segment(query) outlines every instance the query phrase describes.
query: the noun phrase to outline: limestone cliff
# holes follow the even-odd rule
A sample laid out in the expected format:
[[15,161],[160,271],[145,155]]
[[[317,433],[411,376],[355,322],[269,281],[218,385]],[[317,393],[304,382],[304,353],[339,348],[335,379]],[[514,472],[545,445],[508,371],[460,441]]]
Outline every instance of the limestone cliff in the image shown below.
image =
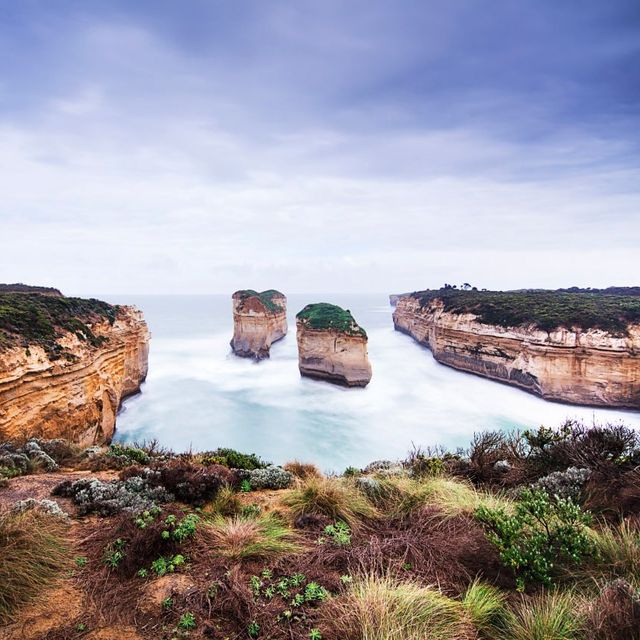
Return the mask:
[[234,331],[231,346],[234,353],[239,356],[252,358],[259,360],[269,357],[271,344],[283,338],[287,334],[286,297],[281,293],[272,289],[259,293],[253,290],[242,290],[234,293],[232,297],[233,307]]
[[[509,326],[483,321],[482,313],[499,317],[500,298],[492,299],[490,305],[470,311],[458,302],[452,304],[449,300],[432,296],[425,299],[418,293],[399,297],[393,316],[395,328],[410,335],[420,343],[430,348],[438,362],[516,386],[548,399],[583,405],[640,408],[640,323],[628,322],[624,331],[604,330],[598,327],[558,326],[554,329],[542,329],[534,323]],[[610,323],[619,323],[613,309],[616,302],[609,298],[599,302],[586,298],[582,302],[578,299],[577,305],[597,304],[599,308],[612,309]],[[566,313],[573,302],[562,297],[560,311]],[[536,298],[532,297],[528,303],[535,306],[528,313],[535,315]],[[551,317],[548,304],[541,319]],[[595,323],[598,316],[592,314],[589,318]],[[509,300],[517,300],[514,293]]]
[[307,305],[296,317],[299,366],[301,375],[324,380],[342,385],[363,387],[368,384],[372,376],[372,369],[368,358],[366,333],[356,322],[349,311],[336,306],[324,303]]
[[[133,307],[114,307],[101,302],[51,296],[18,294],[20,299],[0,295],[0,306],[10,310],[6,317],[0,318],[0,440],[29,436],[62,437],[85,445],[110,441],[115,429],[116,414],[124,398],[138,391],[147,374],[149,333],[141,312]],[[28,322],[21,325],[21,319],[27,313]]]

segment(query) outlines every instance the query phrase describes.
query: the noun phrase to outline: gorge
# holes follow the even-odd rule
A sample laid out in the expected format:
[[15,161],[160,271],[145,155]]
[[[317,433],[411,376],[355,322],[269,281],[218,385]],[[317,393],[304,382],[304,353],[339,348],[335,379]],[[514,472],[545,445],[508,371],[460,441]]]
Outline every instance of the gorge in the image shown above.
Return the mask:
[[640,297],[619,289],[612,291],[575,290],[557,291],[482,292],[440,289],[396,296],[393,317],[395,329],[411,336],[419,343],[429,348],[438,362],[527,390],[546,399],[581,405],[640,409]]

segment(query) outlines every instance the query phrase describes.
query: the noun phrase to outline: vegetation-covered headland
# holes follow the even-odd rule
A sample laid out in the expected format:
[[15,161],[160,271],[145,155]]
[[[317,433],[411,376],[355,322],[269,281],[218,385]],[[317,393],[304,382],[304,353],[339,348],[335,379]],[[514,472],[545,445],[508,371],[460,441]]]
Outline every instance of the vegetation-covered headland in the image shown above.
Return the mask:
[[462,639],[531,640],[610,640],[640,637],[640,441],[638,433],[621,425],[587,427],[569,422],[556,429],[543,428],[519,433],[484,432],[476,435],[468,451],[412,450],[404,461],[376,461],[364,469],[348,468],[340,475],[324,475],[313,465],[293,461],[280,468],[230,449],[178,455],[155,444],[81,448],[61,440],[4,443],[0,448],[0,536],[0,618],[7,638],[80,639],[269,638],[273,640],[455,640]]
[[133,307],[119,307],[94,299],[84,299],[31,291],[25,286],[28,291],[0,292],[0,438],[15,437],[24,434],[45,437],[63,436],[83,442],[109,440],[115,427],[115,415],[123,398],[137,391],[146,376],[149,333],[141,313]]
[[286,304],[286,297],[281,292],[271,289],[260,293],[249,289],[235,292],[232,297],[233,307],[234,333],[231,342],[232,350],[236,355],[260,360],[269,357],[271,344],[284,337],[287,333]]
[[350,311],[329,303],[313,303],[305,306],[296,316],[299,369],[301,375],[342,385],[364,387],[369,383],[372,375],[371,366],[368,359],[367,344],[368,338],[366,332],[356,321]]
[[456,368],[520,387],[548,399],[586,405],[640,408],[640,298],[637,288],[590,289],[499,291],[464,290],[448,286],[438,290],[420,291],[398,297],[393,315],[395,328],[408,334],[432,350],[437,361]]

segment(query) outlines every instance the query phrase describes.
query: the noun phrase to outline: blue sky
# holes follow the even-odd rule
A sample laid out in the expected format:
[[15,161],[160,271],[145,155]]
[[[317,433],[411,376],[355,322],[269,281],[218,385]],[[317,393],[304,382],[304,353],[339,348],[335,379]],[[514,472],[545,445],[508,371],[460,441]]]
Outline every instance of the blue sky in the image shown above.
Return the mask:
[[640,4],[636,1],[373,1],[273,2],[0,0],[0,281],[52,284],[69,293],[229,292],[239,288],[279,288],[286,292],[403,291],[465,281],[489,288],[585,285],[636,284],[640,254]]

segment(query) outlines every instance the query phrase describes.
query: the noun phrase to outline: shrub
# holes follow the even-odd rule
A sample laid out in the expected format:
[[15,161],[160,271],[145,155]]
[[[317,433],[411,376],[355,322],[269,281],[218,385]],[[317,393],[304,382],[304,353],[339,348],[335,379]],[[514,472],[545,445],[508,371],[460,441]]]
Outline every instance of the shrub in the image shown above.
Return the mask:
[[353,529],[359,526],[361,518],[371,518],[376,516],[377,512],[363,494],[347,481],[336,478],[310,478],[302,483],[300,487],[292,490],[283,500],[284,504],[289,506],[295,517],[311,515],[323,515],[335,520],[343,520]]
[[571,593],[554,592],[548,593],[543,592],[533,597],[523,597],[512,610],[508,617],[505,637],[511,640],[580,640],[583,636],[581,632],[582,621],[577,612],[577,603]]
[[0,623],[7,622],[16,608],[37,594],[61,571],[70,563],[70,546],[66,538],[66,526],[63,521],[34,510],[29,510],[22,513],[6,513],[0,516],[0,555],[3,559],[0,563]]
[[413,582],[399,582],[389,577],[367,576],[355,578],[347,595],[331,600],[324,612],[327,626],[347,640],[442,640],[457,640],[470,636],[471,631],[464,617],[464,611],[460,603],[445,596],[433,588],[421,586]]
[[278,518],[272,515],[267,515],[254,518],[247,518],[236,516],[229,518],[217,517],[205,526],[204,530],[214,552],[223,556],[236,560],[261,558],[266,559],[274,558],[284,554],[295,553],[301,550],[301,546],[295,541],[294,533]]
[[537,581],[550,585],[554,567],[562,562],[580,563],[586,556],[592,554],[594,549],[586,528],[591,518],[569,499],[552,499],[543,491],[523,490],[515,507],[515,513],[511,516],[501,509],[492,509],[482,506],[477,509],[476,516],[487,528],[487,537],[498,548],[502,562],[516,573],[518,588],[522,591],[526,581]]
[[58,504],[54,501],[46,499],[37,500],[33,498],[28,498],[14,503],[11,510],[15,513],[21,513],[30,510],[37,510],[53,517],[64,519],[68,519],[68,514],[62,510]]
[[240,469],[251,470],[264,468],[270,465],[254,454],[245,454],[230,448],[219,448],[214,451],[196,455],[196,459],[201,461],[202,464],[217,464],[225,466],[232,469]]
[[213,499],[221,488],[233,486],[237,483],[237,478],[228,468],[218,465],[202,466],[186,460],[178,459],[173,459],[163,463],[154,463],[145,468],[133,467],[125,470],[119,475],[122,479],[139,476],[152,487],[162,488],[173,495],[177,500],[194,505],[202,505],[207,501]]
[[533,489],[540,489],[546,492],[551,496],[556,496],[560,498],[569,498],[578,504],[581,500],[584,485],[591,475],[591,470],[583,468],[570,467],[564,471],[554,472],[537,480],[532,486]]
[[294,460],[283,465],[283,469],[298,478],[304,480],[310,478],[321,478],[323,475],[315,464],[304,463]]
[[173,501],[173,496],[166,492],[164,488],[151,486],[147,480],[137,476],[133,476],[121,481],[116,480],[105,482],[90,478],[73,481],[66,480],[55,487],[52,493],[59,496],[70,497],[78,507],[78,514],[83,515],[91,513],[97,513],[104,516],[118,513],[123,511],[137,513],[152,509],[159,504]]
[[249,483],[251,489],[255,490],[268,489],[276,490],[288,488],[293,482],[294,477],[292,473],[276,466],[270,466],[262,469],[246,470],[237,470],[237,474],[240,479]]
[[136,464],[145,465],[150,462],[150,457],[146,452],[139,448],[131,446],[122,445],[114,443],[110,445],[107,454],[110,457],[123,459],[130,464]]

